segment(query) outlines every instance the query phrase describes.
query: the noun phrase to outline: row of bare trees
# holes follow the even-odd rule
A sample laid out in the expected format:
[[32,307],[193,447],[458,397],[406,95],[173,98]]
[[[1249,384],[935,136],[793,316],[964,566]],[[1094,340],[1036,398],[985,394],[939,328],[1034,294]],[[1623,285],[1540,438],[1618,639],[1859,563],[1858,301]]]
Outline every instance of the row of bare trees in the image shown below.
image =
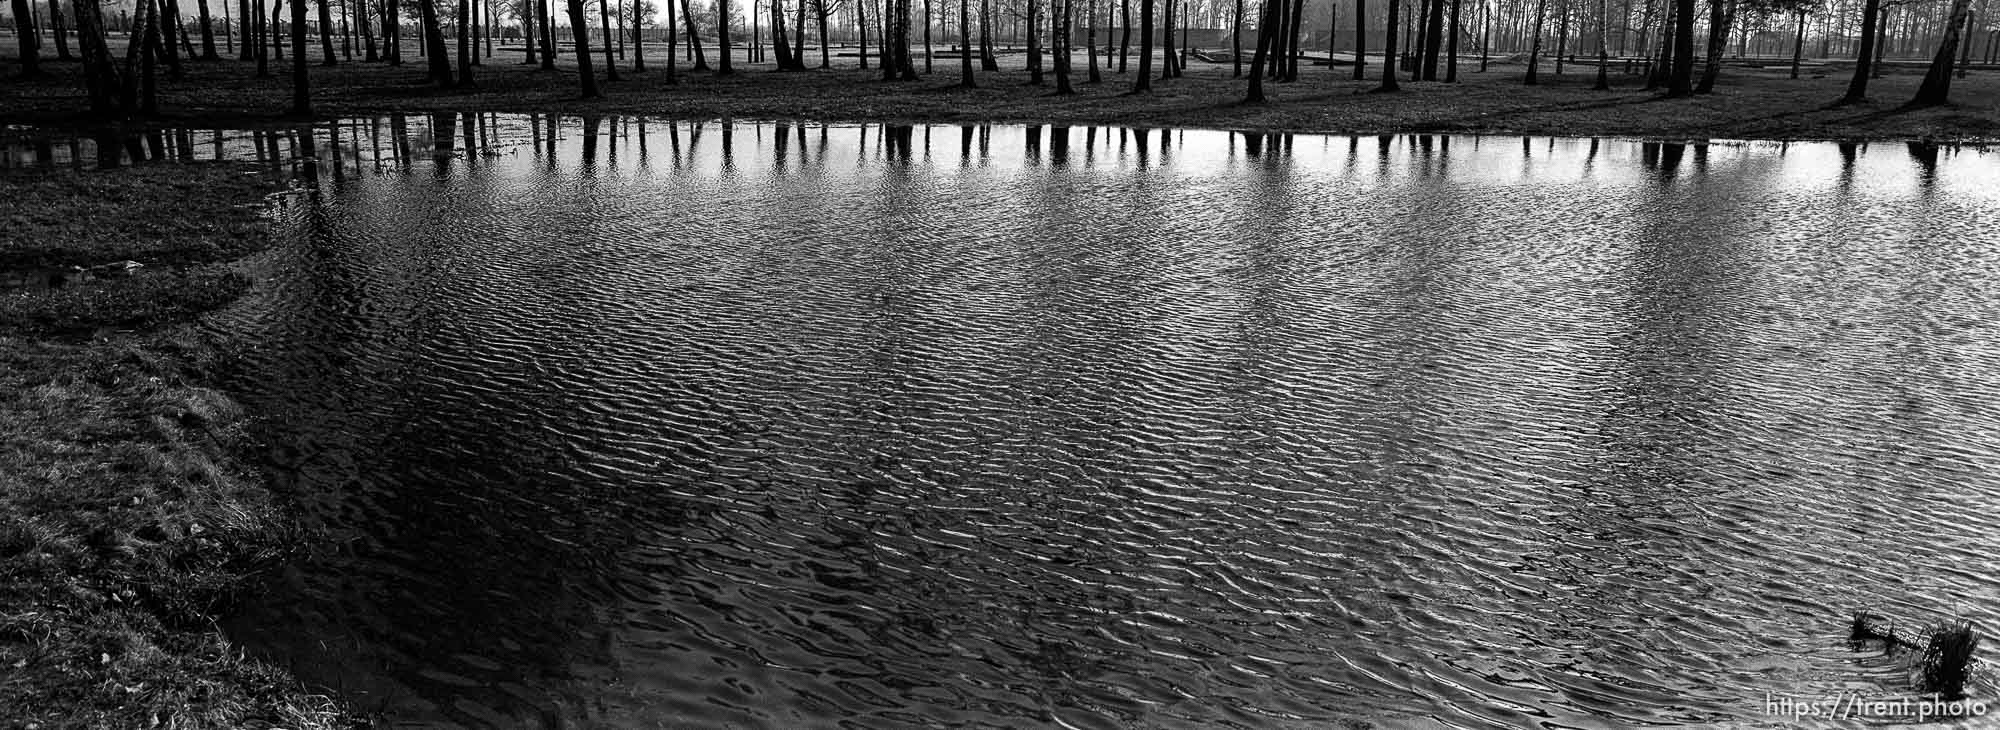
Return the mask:
[[[1057,95],[1075,93],[1072,64],[1077,14],[1082,14],[1089,83],[1101,82],[1098,21],[1115,38],[1113,22],[1123,15],[1115,71],[1127,73],[1136,11],[1139,41],[1135,93],[1182,75],[1189,49],[1174,47],[1175,30],[1185,34],[1191,16],[1227,7],[1235,74],[1245,73],[1240,37],[1254,27],[1247,100],[1263,101],[1266,81],[1297,81],[1304,38],[1322,36],[1307,25],[1309,0],[1265,0],[1253,11],[1237,0],[1104,0],[1021,0],[1029,84],[1045,84],[1045,58],[1052,58]],[[1397,91],[1402,80],[1452,83],[1458,79],[1461,38],[1474,38],[1482,71],[1487,65],[1496,10],[1513,1],[1527,45],[1526,84],[1537,84],[1550,24],[1554,23],[1558,74],[1571,37],[1594,37],[1598,88],[1609,89],[1609,39],[1616,30],[1624,51],[1635,1],[1627,0],[1615,23],[1610,0],[1476,0],[1470,19],[1463,0],[1388,0],[1384,14],[1370,14],[1366,0],[1352,0],[1353,76],[1365,78],[1371,34],[1381,39],[1384,59],[1404,58],[1406,69],[1384,62],[1378,91]],[[429,79],[443,87],[476,87],[473,68],[479,64],[481,26],[504,13],[519,20],[525,63],[555,69],[558,25],[547,0],[515,0],[497,11],[484,0],[415,0],[413,9],[393,0],[315,0],[321,64],[335,65],[334,37],[350,50],[359,44],[367,60],[401,64],[405,13],[414,16]],[[157,75],[181,78],[183,58],[218,59],[208,5],[197,1],[202,50],[197,53],[177,0],[134,0],[133,16],[121,20],[131,36],[121,60],[109,49],[102,0],[70,0],[91,110],[101,113],[148,114],[156,110]],[[1825,0],[1708,0],[1705,48],[1696,49],[1698,6],[1694,0],[1646,0],[1638,44],[1649,86],[1676,98],[1713,90],[1732,33],[1740,32],[1738,17],[1795,16],[1794,75],[1803,52],[1807,17]],[[753,59],[768,42],[780,71],[805,71],[808,13],[816,19],[821,68],[829,67],[829,18],[849,11],[860,38],[860,65],[868,67],[870,28],[883,81],[918,79],[913,33],[914,0],[762,0],[763,23],[753,23]],[[292,46],[293,113],[311,113],[308,0],[291,0],[289,24],[280,12],[285,0],[238,0],[242,60],[255,60],[260,76]],[[645,71],[644,29],[661,8],[646,0],[631,0],[629,22],[613,23],[611,1],[563,0],[584,96],[601,95],[591,44],[593,20],[604,41],[604,80],[620,79],[612,39],[623,49],[629,28],[633,72]],[[702,44],[703,32],[692,0],[664,0],[667,83],[676,81],[683,36],[695,70],[732,74],[731,27],[738,18],[730,0],[713,1],[716,65],[711,68]],[[1950,4],[1929,70],[1913,104],[1941,104],[1969,58],[1973,0],[1941,0]],[[974,87],[973,54],[986,71],[994,71],[994,0],[959,0],[957,12],[961,85]],[[1886,13],[1916,0],[1850,0],[1861,3],[1856,64],[1844,102],[1861,100],[1877,68]],[[23,71],[36,73],[40,41],[32,22],[18,22]],[[953,9],[922,1],[925,72],[932,72],[931,25]],[[70,55],[60,0],[48,0],[62,57]],[[1331,12],[1323,18],[1327,47],[1342,31]],[[10,0],[15,19],[32,17],[31,0]],[[447,16],[454,26],[456,64],[444,32]],[[486,27],[488,54],[494,30]],[[332,22],[336,4],[342,25]],[[979,24],[976,50],[972,22]]]

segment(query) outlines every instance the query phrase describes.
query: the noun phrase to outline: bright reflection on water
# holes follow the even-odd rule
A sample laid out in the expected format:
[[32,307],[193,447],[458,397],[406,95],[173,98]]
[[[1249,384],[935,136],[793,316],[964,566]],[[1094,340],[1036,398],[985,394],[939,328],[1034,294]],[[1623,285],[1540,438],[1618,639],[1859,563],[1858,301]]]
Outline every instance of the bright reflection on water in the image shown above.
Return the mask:
[[269,283],[216,325],[260,342],[244,372],[282,477],[330,539],[232,624],[236,636],[369,708],[415,724],[590,726],[1322,726],[1346,720],[1468,727],[1764,723],[1767,697],[1896,696],[1909,691],[1903,661],[1845,645],[1848,614],[1867,607],[1911,626],[1958,614],[1995,627],[2000,373],[2000,167],[1991,153],[1897,145],[1675,145],[1513,138],[1257,136],[1087,128],[823,126],[452,116],[374,119],[254,138],[277,159],[315,150],[321,182],[281,208],[283,245],[255,262]]

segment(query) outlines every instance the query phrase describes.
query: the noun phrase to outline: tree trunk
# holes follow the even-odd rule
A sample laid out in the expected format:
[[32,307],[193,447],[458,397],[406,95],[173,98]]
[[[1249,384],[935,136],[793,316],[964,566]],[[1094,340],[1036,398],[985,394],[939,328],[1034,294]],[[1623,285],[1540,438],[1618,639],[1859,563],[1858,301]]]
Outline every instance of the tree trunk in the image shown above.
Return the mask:
[[1099,59],[1095,42],[1097,0],[1089,0],[1086,10],[1086,28],[1087,74],[1087,83],[1097,84],[1102,82]]
[[[137,0],[134,9],[135,17],[127,25],[128,41],[123,66],[123,71],[119,76],[119,94],[122,111],[128,116],[137,112],[139,107],[141,56],[148,50],[145,38],[146,17],[152,6],[152,0]],[[263,17],[259,13],[259,25]]]
[[[331,33],[334,26],[332,22],[329,0],[317,0],[317,11],[320,33],[322,56],[321,66],[333,66],[337,65]],[[197,4],[205,7],[205,0],[196,0]],[[300,17],[295,12],[294,17]]]
[[1696,88],[1696,93],[1711,93],[1718,77],[1728,37],[1735,13],[1735,0],[1711,0],[1710,35],[1706,52],[1706,62],[1702,75]]
[[1600,9],[1598,29],[1598,65],[1597,76],[1593,89],[1598,90],[1610,90],[1608,75],[1609,58],[1608,51],[1609,17],[1608,11],[1609,5],[1609,0],[1600,0]]
[[1028,50],[1028,59],[1027,64],[1030,75],[1029,84],[1038,86],[1043,84],[1043,74],[1041,52],[1037,24],[1042,6],[1035,0],[1027,0]]
[[1677,24],[1677,4],[1669,4],[1666,13],[1661,20],[1659,47],[1653,59],[1649,60],[1650,67],[1646,89],[1651,90],[1667,85],[1671,76],[1674,45],[1673,46],[1674,30]]
[[1685,97],[1692,95],[1694,51],[1694,20],[1695,0],[1676,0],[1672,70],[1667,97]]
[[1488,71],[1491,50],[1492,30],[1492,18],[1493,8],[1489,0],[1482,0],[1482,4],[1484,19],[1480,49],[1480,73]]
[[[1962,31],[1960,42],[1962,50],[1956,72],[1957,77],[1964,78],[1967,74],[1971,59],[1973,30],[1976,24],[1974,13],[1968,13]],[[1986,5],[1982,1],[1982,9]]]
[[533,0],[527,0],[523,3],[520,15],[524,45],[524,54],[522,65],[537,65],[537,36],[535,28],[535,19],[536,13],[532,11],[533,5]]
[[[246,38],[246,48],[254,47],[254,52],[257,65],[256,76],[265,77],[269,75],[268,63],[269,59],[268,45],[265,39],[270,30],[266,16],[263,12],[264,6],[263,0],[255,0],[253,4],[254,24],[254,31],[251,36]],[[150,0],[140,0],[145,2]]]
[[1612,87],[1612,50],[1610,50],[1610,36],[1612,28],[1612,0],[1598,0],[1598,82],[1589,87],[1607,93]]
[[1548,0],[1537,0],[1532,25],[1532,37],[1524,84],[1532,86],[1538,84],[1538,76],[1539,54],[1541,48],[1546,9]]
[[537,24],[541,35],[541,69],[555,71],[559,45],[556,34],[555,17],[547,0],[535,0],[536,11],[540,13]]
[[1241,77],[1244,72],[1244,62],[1242,58],[1241,35],[1245,18],[1244,0],[1235,0],[1231,29],[1231,51],[1234,77]]
[[1803,52],[1803,45],[1807,15],[1806,11],[1801,9],[1796,15],[1794,50],[1790,72],[1790,78],[1795,80],[1799,78]]
[[897,29],[896,34],[896,49],[900,80],[913,81],[920,78],[915,69],[912,47],[912,36],[913,4],[912,0],[895,0]]
[[1971,0],[1953,0],[1943,40],[1918,91],[1912,101],[1913,106],[1941,105],[1948,102],[1951,81],[1954,75],[1954,61],[1961,38],[1961,29],[1966,27]]
[[1160,18],[1162,41],[1161,45],[1162,59],[1160,80],[1171,79],[1175,74],[1176,57],[1173,37],[1176,5],[1177,0],[1155,0],[1161,4]]
[[1440,56],[1444,39],[1445,25],[1444,20],[1445,0],[1433,0],[1430,6],[1428,24],[1425,30],[1426,45],[1421,71],[1422,79],[1426,81],[1437,81]]
[[291,11],[292,79],[293,91],[291,112],[293,116],[309,117],[312,113],[309,89],[308,65],[306,57],[308,40],[307,35],[307,11],[305,0],[293,0],[290,4]]
[[1353,76],[1353,80],[1365,80],[1365,60],[1367,43],[1366,28],[1367,17],[1366,8],[1366,0],[1355,0],[1355,66]]
[[[595,98],[600,95],[592,64],[588,34],[587,17],[583,0],[567,0],[567,12],[575,44],[575,58],[577,62],[581,84],[581,95],[585,98]],[[718,5],[725,9],[719,16],[726,20],[726,0],[718,0]]]
[[961,87],[974,89],[977,85],[972,64],[973,49],[972,36],[970,35],[969,0],[960,0],[959,7],[959,26],[961,69]]
[[773,45],[777,56],[777,70],[786,71],[792,70],[793,60],[789,38],[786,34],[784,12],[781,0],[770,0],[770,9]]
[[358,30],[363,44],[365,62],[375,62],[379,60],[373,31],[366,0],[356,0],[356,13],[357,18],[354,23]]
[[476,88],[477,84],[474,78],[472,66],[479,49],[473,33],[468,29],[477,27],[477,19],[474,15],[469,0],[458,0],[457,11],[459,20],[457,28],[458,57],[457,61],[458,85],[467,88]]
[[104,34],[102,12],[97,0],[75,0],[72,5],[76,19],[79,50],[82,59],[86,90],[93,113],[101,115],[110,113],[116,108],[118,93],[121,82]]
[[690,50],[694,58],[693,71],[705,71],[710,69],[698,33],[697,17],[692,8],[691,0],[680,0],[682,13]]
[[732,61],[732,54],[729,36],[729,14],[728,10],[729,0],[716,0],[717,12],[719,21],[717,45],[718,49],[718,57],[715,74],[720,75],[726,75],[733,72]]
[[400,0],[386,0],[378,6],[383,13],[382,24],[383,30],[384,56],[390,65],[399,66],[402,62],[400,29],[401,31]]
[[676,22],[675,11],[675,3],[671,0],[664,0],[662,4],[666,12],[664,27],[667,42],[666,69],[665,84],[677,84],[678,58],[677,40],[680,27]]
[[1263,8],[1260,14],[1257,41],[1249,71],[1249,86],[1245,103],[1260,103],[1266,100],[1263,85],[1270,48],[1276,43],[1275,33],[1276,17],[1279,11],[1275,0],[1263,0]]
[[817,38],[819,42],[819,48],[822,62],[820,68],[825,69],[830,68],[830,54],[828,32],[828,18],[830,14],[825,5],[825,0],[813,0],[815,7],[815,14],[817,21]]
[[878,61],[882,66],[885,81],[896,80],[902,59],[897,49],[902,47],[897,45],[899,24],[897,18],[898,0],[881,0],[882,4],[877,13],[878,22]]
[[[453,87],[456,82],[448,51],[442,34],[441,24],[434,0],[419,0],[419,5],[422,40],[427,61],[427,75],[441,86],[448,88]],[[293,0],[294,5],[304,0]]]
[[52,33],[57,50],[57,60],[64,61],[69,61],[75,58],[70,49],[68,41],[68,31],[66,21],[57,0],[48,0],[49,15],[48,22],[52,29]]
[[248,61],[253,59],[257,56],[254,49],[255,43],[255,32],[257,12],[252,8],[251,0],[238,0],[238,6],[239,32],[244,42],[238,45],[238,61]]
[[1141,0],[1140,42],[1139,67],[1133,91],[1138,92],[1149,91],[1151,74],[1154,26],[1154,0]]
[[[275,59],[281,61],[285,60],[285,47],[286,39],[279,34],[284,31],[283,0],[274,0],[271,9],[271,16],[267,41],[269,42],[272,54]],[[302,2],[305,0],[291,0],[295,2]]]
[[1385,45],[1384,50],[1385,60],[1381,83],[1374,91],[1379,92],[1395,92],[1401,88],[1397,79],[1396,58],[1398,34],[1397,20],[1401,11],[1400,4],[1401,0],[1389,0]]
[[1448,83],[1457,82],[1458,72],[1459,39],[1462,26],[1461,22],[1462,0],[1451,0],[1450,26],[1447,31],[1446,46],[1446,69],[1444,81]]
[[1303,34],[1303,10],[1305,6],[1305,0],[1291,0],[1291,21],[1286,27],[1287,33],[1282,42],[1286,51],[1285,57],[1282,62],[1285,70],[1284,81],[1297,81],[1301,39]]
[[604,49],[604,54],[606,65],[606,81],[615,83],[619,78],[614,56],[614,41],[616,37],[612,31],[609,8],[611,0],[599,0],[601,33],[605,40]]
[[1554,73],[1559,76],[1563,73],[1569,35],[1571,9],[1569,0],[1561,0],[1561,15],[1558,22],[1557,47],[1554,57]]
[[[486,26],[483,5],[479,0],[470,0],[464,12],[470,13],[471,21],[463,24],[468,30],[470,54],[466,54],[469,58],[465,67],[483,65],[481,59],[481,38],[483,34],[482,26]],[[473,86],[469,70],[461,72],[461,83]],[[489,37],[485,56],[491,56],[491,43]],[[473,128],[468,119],[468,132]]]
[[999,68],[993,49],[991,34],[991,0],[981,0],[980,52],[981,56],[981,71],[996,72]]
[[1852,103],[1864,100],[1875,52],[1877,18],[1880,11],[1880,0],[1866,0],[1863,11],[1863,23],[1860,35],[1861,41],[1857,56],[1856,66],[1848,90],[1842,99],[1842,103]]
[[1416,0],[1412,11],[1417,15],[1409,28],[1410,37],[1406,39],[1414,62],[1410,74],[1410,80],[1415,81],[1423,80],[1421,61],[1426,51],[1425,45],[1431,0]]
[[1286,40],[1291,13],[1290,4],[1300,0],[1278,0],[1273,15],[1272,40],[1267,50],[1267,61],[1265,72],[1267,78],[1274,81],[1282,79],[1284,62],[1283,57],[1288,47]]
[[[645,68],[643,53],[643,33],[644,19],[643,12],[646,5],[646,0],[632,0],[632,9],[631,26],[632,34],[631,43],[634,72],[643,72]],[[672,36],[672,26],[668,25],[669,35]],[[803,9],[805,0],[801,0],[801,8]],[[672,3],[668,3],[670,12]]]
[[1118,73],[1122,74],[1128,72],[1128,62],[1131,46],[1132,30],[1131,14],[1132,16],[1131,0],[1120,0],[1122,9],[1121,21],[1122,25],[1122,34],[1120,43]]
[[170,79],[179,80],[183,78],[183,70],[181,62],[181,52],[177,45],[176,23],[179,16],[179,8],[177,0],[165,0],[164,6],[156,11],[155,22],[159,24],[162,37],[161,50],[168,65]]
[[1057,81],[1056,95],[1067,95],[1075,93],[1071,83],[1070,24],[1073,13],[1073,0],[1055,0],[1059,5],[1059,11],[1057,15],[1056,42],[1053,49],[1055,55],[1054,62]]
[[139,112],[141,116],[152,117],[158,116],[156,67],[162,42],[159,17],[159,0],[139,0],[146,8],[140,45],[141,65],[138,96]]

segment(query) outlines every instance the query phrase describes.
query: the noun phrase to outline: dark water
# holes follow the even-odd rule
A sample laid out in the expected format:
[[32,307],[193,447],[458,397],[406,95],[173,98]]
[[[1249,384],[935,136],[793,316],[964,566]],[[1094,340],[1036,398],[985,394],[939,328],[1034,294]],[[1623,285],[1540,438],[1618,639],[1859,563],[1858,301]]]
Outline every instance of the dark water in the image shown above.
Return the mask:
[[266,283],[214,326],[252,336],[243,376],[285,486],[331,536],[229,627],[255,650],[408,726],[680,727],[1333,726],[1589,727],[1786,724],[1771,700],[1907,696],[1906,661],[1846,645],[1849,614],[1866,607],[1911,627],[1953,616],[1996,627],[2000,382],[2000,157],[1988,152],[1896,145],[1654,144],[1513,138],[1260,136],[1090,128],[821,126],[414,116],[255,136],[274,162],[314,152],[319,182],[277,210],[283,244],[252,264]]

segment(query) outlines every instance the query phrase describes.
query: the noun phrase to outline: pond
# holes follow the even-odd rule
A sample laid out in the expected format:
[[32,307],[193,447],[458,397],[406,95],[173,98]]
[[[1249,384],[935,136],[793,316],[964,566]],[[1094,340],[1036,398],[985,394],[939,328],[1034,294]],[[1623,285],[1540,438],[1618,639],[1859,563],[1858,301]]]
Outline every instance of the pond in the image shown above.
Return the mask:
[[1904,144],[1691,143],[1433,136],[1350,137],[1071,127],[694,123],[625,118],[439,115],[366,119],[159,147],[307,164],[308,186],[275,211],[282,244],[250,262],[263,284],[210,325],[251,342],[239,374],[281,485],[326,539],[228,623],[233,636],[318,684],[408,726],[668,727],[1337,726],[1583,727],[1782,722],[1780,701],[1909,696],[1908,659],[1847,644],[1850,616],[1867,609],[1911,628],[1953,617],[1996,626],[2000,426],[2000,154]]

